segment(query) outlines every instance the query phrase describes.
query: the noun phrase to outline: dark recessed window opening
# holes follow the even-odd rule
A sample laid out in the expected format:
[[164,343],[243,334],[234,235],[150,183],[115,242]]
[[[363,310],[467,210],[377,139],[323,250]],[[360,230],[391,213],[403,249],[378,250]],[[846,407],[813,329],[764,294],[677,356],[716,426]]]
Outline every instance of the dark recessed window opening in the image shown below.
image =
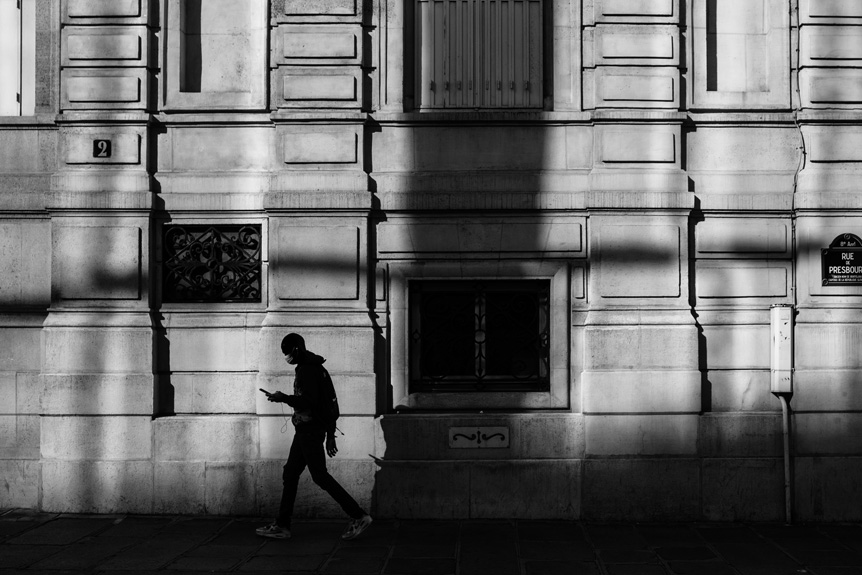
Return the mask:
[[192,302],[261,302],[261,225],[170,225],[163,228],[163,301],[169,303]]
[[549,391],[550,307],[550,280],[527,280],[493,281],[414,281],[410,285],[410,392]]

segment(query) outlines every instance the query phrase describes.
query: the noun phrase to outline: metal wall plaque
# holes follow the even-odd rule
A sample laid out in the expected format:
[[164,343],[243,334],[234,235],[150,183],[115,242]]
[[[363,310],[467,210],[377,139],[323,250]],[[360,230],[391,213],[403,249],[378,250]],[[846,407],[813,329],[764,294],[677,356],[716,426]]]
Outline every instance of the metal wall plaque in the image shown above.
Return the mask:
[[846,233],[835,238],[829,247],[821,250],[822,272],[822,286],[862,286],[862,240],[854,234]]
[[112,141],[109,139],[93,139],[93,158],[112,158]]
[[494,448],[509,448],[509,427],[449,427],[449,448],[479,449]]

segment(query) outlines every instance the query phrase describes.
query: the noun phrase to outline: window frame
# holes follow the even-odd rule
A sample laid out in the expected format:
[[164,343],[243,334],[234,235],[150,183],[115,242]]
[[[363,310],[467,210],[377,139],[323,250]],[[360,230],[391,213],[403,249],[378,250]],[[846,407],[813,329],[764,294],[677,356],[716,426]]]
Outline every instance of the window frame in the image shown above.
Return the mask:
[[[269,226],[266,218],[254,217],[243,218],[239,217],[189,217],[179,218],[159,219],[153,227],[154,239],[154,255],[151,270],[154,283],[152,289],[154,304],[162,310],[169,313],[198,312],[264,311],[269,304]],[[187,227],[191,226],[224,227],[258,226],[260,231],[260,275],[261,295],[259,301],[164,301],[165,248],[164,243],[165,229],[172,226]]]
[[412,111],[426,113],[455,112],[479,112],[487,114],[513,112],[553,111],[554,95],[553,91],[554,79],[554,24],[552,0],[542,0],[542,35],[541,46],[542,54],[541,105],[530,107],[469,107],[465,106],[455,107],[422,107],[420,91],[422,53],[418,41],[418,28],[421,24],[417,7],[418,0],[403,0],[403,35],[404,39],[402,96],[405,111]]
[[[524,391],[543,391],[550,388],[550,281],[538,279],[504,280],[423,280],[409,281],[410,299],[410,391],[417,392]],[[490,328],[486,321],[491,318],[489,301],[496,295],[512,294],[528,293],[537,299],[537,315],[533,318],[539,331],[533,334],[538,342],[537,355],[531,363],[536,372],[520,377],[514,374],[492,373],[488,368],[496,363],[489,355],[488,343],[499,337],[496,330]],[[422,305],[428,299],[443,294],[457,295],[471,301],[469,317],[472,328],[470,337],[472,373],[434,375],[423,370],[426,343],[440,341],[432,336],[428,338],[421,337],[424,333]],[[459,314],[447,314],[450,320],[467,319]],[[443,338],[451,342],[451,331]]]
[[[391,410],[425,411],[490,410],[509,411],[568,409],[571,404],[570,393],[571,269],[569,262],[557,261],[536,262],[532,261],[484,262],[475,261],[464,267],[457,263],[431,262],[393,262],[389,264],[389,306],[390,320],[389,333],[390,345],[389,372],[392,395]],[[410,309],[409,282],[427,280],[452,280],[509,281],[534,279],[550,281],[550,338],[549,361],[550,388],[546,391],[466,391],[410,392]]]
[[268,104],[269,46],[269,2],[265,0],[252,0],[248,6],[249,19],[254,25],[248,30],[249,44],[249,64],[254,77],[244,90],[232,91],[210,91],[199,89],[195,91],[185,91],[181,90],[184,50],[183,18],[186,13],[184,9],[184,0],[164,0],[162,11],[163,48],[162,53],[163,86],[162,91],[163,109],[180,111],[223,110],[265,110]]
[[[0,0],[0,40],[4,37],[9,38],[8,33],[13,29],[16,33],[14,39],[7,44],[14,46],[16,50],[14,62],[8,66],[5,50],[0,50],[0,86],[14,86],[16,103],[6,102],[7,98],[11,96],[11,89],[9,95],[0,91],[0,116],[11,117],[34,116],[36,112],[35,98],[36,88],[35,62],[36,58],[36,0],[22,0],[19,7],[16,0]],[[16,13],[11,19],[5,17],[7,11]],[[13,111],[14,106],[18,109]]]
[[770,29],[766,34],[766,86],[764,90],[752,90],[742,91],[720,90],[715,86],[709,87],[711,70],[716,73],[717,62],[712,62],[710,58],[717,57],[716,46],[710,47],[710,36],[707,23],[718,15],[709,13],[709,8],[718,6],[712,0],[693,0],[689,16],[690,40],[687,44],[688,61],[692,63],[690,68],[691,88],[688,97],[688,109],[693,110],[763,110],[786,109],[790,108],[791,69],[789,45],[791,32],[789,0],[762,0],[764,11],[764,23]]

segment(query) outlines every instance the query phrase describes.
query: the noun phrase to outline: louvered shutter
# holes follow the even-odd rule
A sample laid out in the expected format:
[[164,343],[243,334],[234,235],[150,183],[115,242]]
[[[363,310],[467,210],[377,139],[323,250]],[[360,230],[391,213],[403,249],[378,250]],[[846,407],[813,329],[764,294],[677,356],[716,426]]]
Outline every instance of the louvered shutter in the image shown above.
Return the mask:
[[417,91],[422,109],[456,108],[540,108],[542,104],[542,0],[418,0],[417,25],[418,66],[419,70]]

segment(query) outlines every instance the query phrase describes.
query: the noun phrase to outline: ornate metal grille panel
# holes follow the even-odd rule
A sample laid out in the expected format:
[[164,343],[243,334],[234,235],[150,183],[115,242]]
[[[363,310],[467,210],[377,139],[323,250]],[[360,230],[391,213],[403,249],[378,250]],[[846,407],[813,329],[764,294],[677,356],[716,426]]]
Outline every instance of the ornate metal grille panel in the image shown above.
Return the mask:
[[170,225],[163,228],[163,302],[261,302],[261,225]]
[[430,281],[412,282],[410,289],[410,320],[411,392],[424,391],[544,391],[549,389],[550,311],[550,282],[546,280],[525,280],[521,281]]

